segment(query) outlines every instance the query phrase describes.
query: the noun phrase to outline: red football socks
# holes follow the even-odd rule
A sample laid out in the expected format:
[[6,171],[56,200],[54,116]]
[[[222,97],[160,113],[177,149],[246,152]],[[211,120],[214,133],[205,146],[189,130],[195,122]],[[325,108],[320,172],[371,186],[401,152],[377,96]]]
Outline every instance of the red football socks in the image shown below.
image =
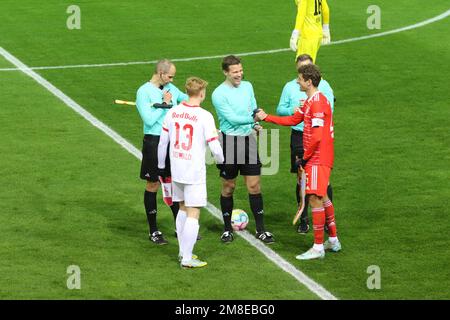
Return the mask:
[[337,231],[336,227],[334,211],[334,207],[331,201],[327,200],[324,204],[325,213],[326,219],[326,223],[328,227],[328,232],[330,237],[336,237],[337,235]]
[[319,208],[312,208],[313,230],[314,228],[314,243],[317,244],[323,244],[324,240],[324,235],[325,215],[325,211],[323,207]]

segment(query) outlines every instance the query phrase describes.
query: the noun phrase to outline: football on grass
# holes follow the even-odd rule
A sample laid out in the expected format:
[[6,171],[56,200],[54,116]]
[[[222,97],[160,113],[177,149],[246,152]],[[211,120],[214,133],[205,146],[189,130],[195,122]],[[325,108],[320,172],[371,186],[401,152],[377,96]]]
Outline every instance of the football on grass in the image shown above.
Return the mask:
[[248,216],[246,212],[240,209],[234,209],[232,212],[231,220],[232,226],[235,231],[243,230],[245,229],[247,225],[249,220]]

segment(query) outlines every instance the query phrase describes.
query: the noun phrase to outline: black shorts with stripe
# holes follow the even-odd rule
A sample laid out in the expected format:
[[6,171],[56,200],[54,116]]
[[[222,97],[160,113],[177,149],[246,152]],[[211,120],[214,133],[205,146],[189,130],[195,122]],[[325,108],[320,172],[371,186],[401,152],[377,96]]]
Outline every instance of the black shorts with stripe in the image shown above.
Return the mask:
[[261,164],[258,152],[256,139],[253,134],[246,136],[239,136],[227,135],[222,132],[219,138],[223,151],[225,160],[224,165],[217,165],[220,170],[219,176],[228,180],[236,178],[239,174],[243,176],[257,176],[261,175]]
[[296,130],[292,129],[291,132],[290,151],[291,149],[291,172],[293,173],[297,173],[298,168],[297,170],[296,160],[297,156],[299,159],[303,158],[304,151],[303,146],[303,132],[299,130]]
[[[156,182],[159,180],[158,175],[158,147],[160,136],[146,134],[143,139],[142,156],[141,169],[140,174],[140,178],[152,182]],[[169,146],[168,147],[165,165],[165,172],[167,176],[171,175],[170,167]]]

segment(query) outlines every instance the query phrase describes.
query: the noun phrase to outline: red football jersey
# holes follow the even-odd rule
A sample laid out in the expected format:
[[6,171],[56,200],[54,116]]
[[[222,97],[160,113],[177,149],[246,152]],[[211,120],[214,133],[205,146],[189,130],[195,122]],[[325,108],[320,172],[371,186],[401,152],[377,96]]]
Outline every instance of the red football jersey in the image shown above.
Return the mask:
[[303,142],[304,154],[303,158],[308,160],[307,165],[323,165],[332,168],[334,160],[334,132],[331,107],[329,102],[325,96],[320,92],[316,92],[312,97],[306,100],[302,108],[293,115],[285,117],[281,117],[269,115],[264,119],[265,121],[287,126],[292,126],[304,121]]

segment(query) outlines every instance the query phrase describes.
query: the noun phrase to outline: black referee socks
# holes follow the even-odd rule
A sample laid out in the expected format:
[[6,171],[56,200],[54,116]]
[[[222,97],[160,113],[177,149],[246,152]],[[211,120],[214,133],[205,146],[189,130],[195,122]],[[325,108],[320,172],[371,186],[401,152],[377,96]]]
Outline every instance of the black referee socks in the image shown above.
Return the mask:
[[146,190],[145,189],[144,198],[144,204],[148,222],[149,226],[150,234],[158,230],[156,221],[157,209],[156,192],[150,192]]
[[174,220],[175,222],[176,220],[179,209],[179,202],[173,202],[172,206],[170,206],[170,208],[173,214]]
[[296,181],[296,189],[295,193],[297,201],[297,204],[299,204],[301,200],[300,191],[300,187],[298,183]]
[[263,217],[264,212],[263,207],[263,203],[262,194],[249,194],[249,200],[251,209],[254,216],[257,232],[261,233],[265,231]]
[[232,231],[231,218],[231,216],[234,204],[233,197],[225,197],[221,195],[220,199],[220,203],[224,222],[224,227],[225,231]]

